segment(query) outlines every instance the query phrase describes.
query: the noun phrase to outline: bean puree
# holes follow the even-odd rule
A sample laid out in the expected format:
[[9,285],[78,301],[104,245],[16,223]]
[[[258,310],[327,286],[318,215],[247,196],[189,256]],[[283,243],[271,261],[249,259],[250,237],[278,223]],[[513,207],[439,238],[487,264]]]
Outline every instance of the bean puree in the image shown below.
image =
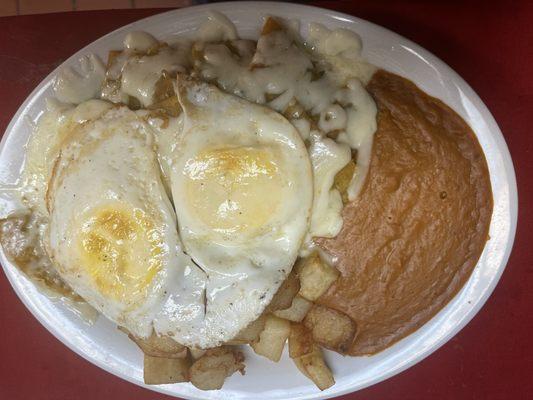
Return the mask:
[[492,212],[492,194],[486,161],[475,135],[459,115],[439,100],[427,95],[406,79],[384,71],[377,71],[367,88],[378,104],[378,129],[375,136],[369,173],[361,193],[355,201],[345,205],[343,212],[344,227],[336,238],[318,240],[319,245],[338,259],[337,267],[342,275],[319,300],[320,303],[348,314],[358,324],[358,334],[348,354],[355,355],[372,354],[383,350],[417,329],[430,319],[452,299],[468,279],[479,258],[488,237],[488,230]]

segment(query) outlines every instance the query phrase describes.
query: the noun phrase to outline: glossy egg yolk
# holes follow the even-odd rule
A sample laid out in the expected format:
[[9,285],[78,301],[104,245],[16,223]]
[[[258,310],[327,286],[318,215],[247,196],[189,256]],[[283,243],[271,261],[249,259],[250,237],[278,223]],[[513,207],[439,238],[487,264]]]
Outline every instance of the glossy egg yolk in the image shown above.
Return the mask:
[[188,160],[183,171],[186,179],[187,200],[196,218],[203,222],[208,228],[223,234],[237,234],[244,238],[256,236],[261,228],[264,228],[280,206],[284,182],[280,158],[273,149],[266,147],[234,147],[210,149],[201,151],[194,157]]
[[129,306],[133,306],[146,296],[147,288],[152,281],[155,275],[162,267],[162,258],[164,251],[163,233],[154,228],[154,223],[143,211],[137,208],[122,207],[112,206],[93,210],[84,218],[79,243],[82,263],[81,267],[85,269],[102,295],[107,298],[111,298]]

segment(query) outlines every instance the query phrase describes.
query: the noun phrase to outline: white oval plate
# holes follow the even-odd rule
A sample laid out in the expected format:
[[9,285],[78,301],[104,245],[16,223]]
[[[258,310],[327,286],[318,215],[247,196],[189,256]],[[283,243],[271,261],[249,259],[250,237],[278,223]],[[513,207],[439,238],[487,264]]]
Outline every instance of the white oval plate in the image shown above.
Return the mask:
[[[308,22],[319,22],[331,28],[344,27],[359,33],[363,40],[365,57],[376,65],[412,80],[426,92],[441,99],[461,115],[474,130],[487,158],[494,197],[494,211],[490,228],[490,238],[470,279],[457,296],[440,312],[420,329],[385,351],[371,357],[350,358],[328,352],[327,357],[337,383],[322,393],[297,370],[288,357],[287,352],[277,365],[246,351],[246,376],[234,375],[227,380],[222,390],[207,392],[198,390],[188,383],[158,386],[144,386],[143,381],[141,352],[109,321],[101,316],[94,326],[88,326],[66,308],[41,295],[29,281],[1,254],[1,261],[6,274],[19,297],[41,323],[64,344],[89,361],[122,378],[149,389],[188,399],[234,399],[257,398],[259,393],[262,399],[324,399],[354,391],[376,383],[394,375],[423,359],[444,344],[472,319],[489,297],[505,267],[513,244],[517,218],[517,191],[513,166],[505,141],[494,119],[482,101],[461,77],[440,60],[416,44],[384,28],[354,17],[329,10],[300,5],[268,2],[238,2],[213,4],[171,11],[144,19],[119,29],[99,39],[75,54],[59,67],[77,66],[77,60],[83,55],[95,53],[105,60],[108,50],[120,48],[124,35],[130,30],[145,30],[160,38],[190,33],[205,19],[207,10],[217,10],[226,14],[236,25],[242,37],[257,38],[263,16],[268,14],[299,19],[304,33]],[[0,183],[15,183],[23,162],[24,146],[31,132],[27,117],[34,120],[43,112],[45,98],[52,95],[51,85],[56,69],[37,87],[19,109],[8,127],[0,146]],[[0,208],[10,206],[10,201],[1,201]]]

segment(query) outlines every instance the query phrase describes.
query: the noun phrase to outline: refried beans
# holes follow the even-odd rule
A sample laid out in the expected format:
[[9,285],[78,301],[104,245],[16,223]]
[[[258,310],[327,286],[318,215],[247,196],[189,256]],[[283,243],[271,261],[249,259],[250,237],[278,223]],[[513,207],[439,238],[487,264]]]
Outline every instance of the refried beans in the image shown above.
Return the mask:
[[384,71],[377,71],[367,87],[378,104],[378,129],[375,136],[368,176],[358,199],[345,205],[343,212],[344,227],[337,237],[330,239],[319,239],[317,244],[338,259],[337,267],[342,275],[320,299],[318,303],[346,313],[358,324],[358,334],[349,351],[349,355],[364,355],[379,352],[419,328],[447,304],[467,281],[481,254],[487,239],[493,204],[487,164],[479,144],[472,131],[459,115],[439,100],[427,95],[406,79]]

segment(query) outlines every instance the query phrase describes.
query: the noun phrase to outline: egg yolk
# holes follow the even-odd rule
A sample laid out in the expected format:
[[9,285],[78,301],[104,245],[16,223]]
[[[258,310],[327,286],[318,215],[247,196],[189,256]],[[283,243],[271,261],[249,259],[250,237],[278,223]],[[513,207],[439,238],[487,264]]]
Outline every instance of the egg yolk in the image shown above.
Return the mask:
[[89,273],[101,294],[107,298],[112,298],[125,304],[131,306],[146,296],[146,289],[162,266],[162,258],[164,251],[164,245],[162,232],[155,228],[152,220],[140,209],[124,207],[115,207],[106,207],[94,210],[85,216],[79,243],[81,254],[82,267]]
[[186,186],[188,202],[196,217],[214,231],[225,234],[239,233],[240,236],[250,237],[256,235],[260,229],[265,227],[280,205],[284,181],[282,173],[280,160],[273,149],[266,147],[231,147],[205,150],[188,160],[183,171],[186,178]]

